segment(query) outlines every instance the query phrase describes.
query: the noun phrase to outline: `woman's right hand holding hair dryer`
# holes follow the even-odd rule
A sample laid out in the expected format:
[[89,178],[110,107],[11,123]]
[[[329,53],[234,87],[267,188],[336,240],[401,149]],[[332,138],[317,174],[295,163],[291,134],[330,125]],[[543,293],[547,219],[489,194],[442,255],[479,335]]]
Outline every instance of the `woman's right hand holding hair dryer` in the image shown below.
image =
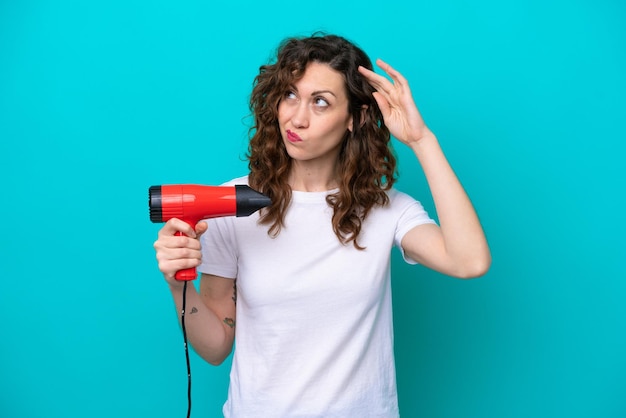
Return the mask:
[[[185,293],[189,315],[185,315],[185,325],[189,341],[199,355],[211,364],[217,365],[222,363],[232,351],[235,331],[234,327],[236,316],[234,300],[234,280],[201,274],[199,290],[192,284],[185,289],[184,284],[188,282],[174,278],[178,271],[199,266],[201,262],[201,247],[199,238],[208,228],[207,222],[199,222],[194,228],[180,219],[172,218],[162,227],[154,244],[158,266],[169,286],[178,312],[183,312],[183,301]],[[182,314],[178,314],[178,320],[182,321]],[[179,232],[185,235],[176,235]]]
[[[183,282],[175,279],[175,275],[177,271],[189,268],[194,268],[201,264],[201,248],[199,238],[207,229],[207,222],[200,222],[196,225],[195,229],[185,222],[179,219],[173,218],[166,222],[158,233],[158,237],[153,245],[156,251],[156,256],[158,263],[158,267],[164,276],[165,280],[172,286],[182,287]],[[185,235],[175,235],[180,232]]]

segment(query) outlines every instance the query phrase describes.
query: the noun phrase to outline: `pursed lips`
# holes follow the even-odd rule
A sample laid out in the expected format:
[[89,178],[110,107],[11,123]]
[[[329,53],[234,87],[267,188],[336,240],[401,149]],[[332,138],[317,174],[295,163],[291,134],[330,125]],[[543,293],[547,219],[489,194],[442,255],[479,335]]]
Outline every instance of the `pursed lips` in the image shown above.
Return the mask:
[[292,142],[301,142],[302,140],[296,133],[289,130],[286,131],[288,141]]

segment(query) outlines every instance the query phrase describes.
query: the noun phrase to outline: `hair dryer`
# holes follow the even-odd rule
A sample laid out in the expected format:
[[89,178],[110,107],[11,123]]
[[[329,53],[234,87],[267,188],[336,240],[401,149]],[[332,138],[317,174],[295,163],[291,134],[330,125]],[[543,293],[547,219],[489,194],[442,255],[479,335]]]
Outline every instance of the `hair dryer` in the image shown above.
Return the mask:
[[[271,204],[271,200],[266,196],[245,185],[225,186],[181,185],[168,185],[150,186],[149,193],[150,220],[155,223],[166,222],[173,218],[181,219],[193,227],[202,219],[230,216],[244,217],[250,215],[258,210]],[[197,276],[195,267],[178,271],[175,276],[177,280],[194,280]],[[184,235],[179,232],[175,235]]]

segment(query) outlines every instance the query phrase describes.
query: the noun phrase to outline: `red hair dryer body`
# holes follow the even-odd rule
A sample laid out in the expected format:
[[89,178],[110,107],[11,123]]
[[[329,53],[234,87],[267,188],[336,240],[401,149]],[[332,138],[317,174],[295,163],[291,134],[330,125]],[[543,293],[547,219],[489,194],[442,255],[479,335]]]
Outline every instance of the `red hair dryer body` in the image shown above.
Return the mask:
[[[225,186],[182,185],[167,185],[153,186],[149,188],[149,198],[150,220],[155,223],[166,222],[173,218],[181,219],[193,227],[201,220],[211,218],[230,216],[248,216],[260,209],[271,204],[271,199],[245,185]],[[177,280],[194,280],[197,276],[195,267],[178,271],[175,276]]]

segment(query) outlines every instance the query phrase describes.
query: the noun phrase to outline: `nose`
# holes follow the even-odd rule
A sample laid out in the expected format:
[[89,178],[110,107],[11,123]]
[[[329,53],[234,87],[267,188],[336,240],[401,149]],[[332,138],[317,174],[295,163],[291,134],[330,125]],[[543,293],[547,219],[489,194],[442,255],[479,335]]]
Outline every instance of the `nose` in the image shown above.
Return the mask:
[[309,107],[305,101],[298,101],[298,103],[294,106],[291,121],[294,127],[299,128],[304,128],[308,127],[309,123]]

